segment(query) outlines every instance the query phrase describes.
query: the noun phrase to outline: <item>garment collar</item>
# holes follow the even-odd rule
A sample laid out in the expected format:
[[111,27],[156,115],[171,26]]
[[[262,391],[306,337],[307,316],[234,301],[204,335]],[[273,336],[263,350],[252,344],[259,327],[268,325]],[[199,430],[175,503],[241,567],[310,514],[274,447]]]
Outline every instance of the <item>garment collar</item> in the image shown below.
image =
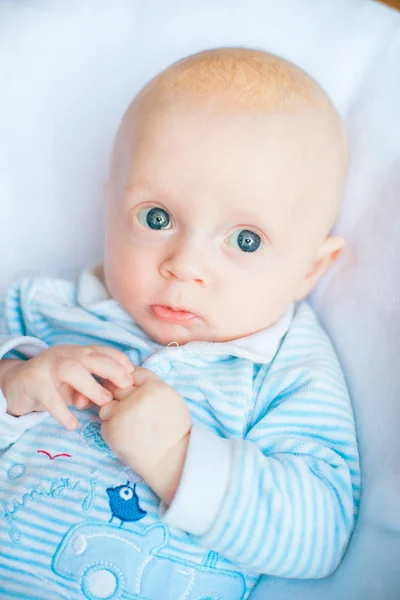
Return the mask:
[[[291,324],[294,313],[295,303],[291,303],[281,318],[271,326],[254,334],[226,342],[214,342],[198,341],[190,342],[184,346],[190,347],[194,350],[204,351],[208,354],[221,355],[231,355],[248,359],[257,363],[268,364],[274,357],[283,338],[287,332]],[[112,302],[119,306],[116,300],[111,297],[101,280],[102,268],[100,264],[85,269],[80,273],[77,292],[78,304],[85,308],[92,309],[98,304],[105,301]]]

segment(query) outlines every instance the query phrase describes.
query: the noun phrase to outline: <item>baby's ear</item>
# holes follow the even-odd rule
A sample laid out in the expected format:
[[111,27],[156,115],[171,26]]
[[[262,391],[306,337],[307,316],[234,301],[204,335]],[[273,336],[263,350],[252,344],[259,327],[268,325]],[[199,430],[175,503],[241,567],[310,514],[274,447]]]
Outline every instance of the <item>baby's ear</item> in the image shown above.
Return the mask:
[[305,277],[296,296],[295,296],[294,301],[300,300],[306,297],[312,290],[320,279],[337,260],[341,255],[346,244],[345,240],[339,236],[328,236],[321,246],[310,270]]
[[345,240],[338,236],[328,236],[320,248],[316,259],[313,264],[312,268],[306,276],[308,278],[313,276],[318,273],[318,278],[320,278],[336,261],[341,255],[346,244]]

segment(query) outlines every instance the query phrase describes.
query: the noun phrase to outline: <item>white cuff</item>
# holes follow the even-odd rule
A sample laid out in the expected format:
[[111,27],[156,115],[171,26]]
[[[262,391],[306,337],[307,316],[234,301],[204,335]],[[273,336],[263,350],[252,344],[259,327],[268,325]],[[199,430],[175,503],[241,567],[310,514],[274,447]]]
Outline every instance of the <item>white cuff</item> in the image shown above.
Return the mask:
[[194,425],[191,431],[186,458],[179,486],[169,507],[161,503],[159,511],[159,515],[166,524],[182,529],[195,535],[203,535],[208,531],[217,515],[225,494],[228,485],[231,467],[231,440],[219,437],[213,432],[200,425]]
[[[49,412],[36,412],[17,417],[7,414],[7,402],[0,388],[0,448],[5,448],[19,437],[25,431],[29,429],[48,416]],[[18,348],[19,352],[23,353],[29,358],[35,356],[48,347],[46,343],[39,339],[28,336],[23,336],[12,338],[8,337],[0,337],[0,360],[11,350]]]
[[48,345],[43,341],[37,338],[29,336],[9,337],[11,336],[0,336],[0,360],[11,350],[18,348],[18,350],[29,358],[33,357],[40,353],[40,350],[47,349]]

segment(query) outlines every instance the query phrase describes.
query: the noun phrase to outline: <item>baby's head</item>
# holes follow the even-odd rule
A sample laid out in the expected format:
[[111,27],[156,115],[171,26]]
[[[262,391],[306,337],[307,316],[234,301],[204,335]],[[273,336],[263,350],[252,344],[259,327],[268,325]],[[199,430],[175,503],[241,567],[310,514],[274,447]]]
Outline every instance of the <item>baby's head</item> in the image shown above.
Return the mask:
[[[276,56],[257,50],[229,48],[205,51],[179,61],[154,78],[136,97],[126,111],[117,135],[106,194],[108,201],[104,277],[109,292],[151,337],[163,345],[174,341],[181,345],[194,340],[226,341],[252,334],[274,324],[284,313],[290,304],[307,296],[318,280],[342,252],[345,243],[340,237],[329,235],[338,215],[347,170],[348,152],[343,126],[331,102],[315,81],[296,66]],[[181,309],[193,314],[174,313],[166,307]]]

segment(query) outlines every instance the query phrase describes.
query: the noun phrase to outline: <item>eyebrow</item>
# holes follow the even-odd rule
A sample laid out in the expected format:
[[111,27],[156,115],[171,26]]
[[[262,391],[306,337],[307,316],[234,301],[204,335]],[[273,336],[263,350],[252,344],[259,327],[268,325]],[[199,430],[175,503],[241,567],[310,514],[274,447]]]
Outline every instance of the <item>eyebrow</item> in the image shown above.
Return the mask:
[[147,183],[134,183],[126,186],[124,191],[128,194],[133,194],[133,193],[141,195],[153,197],[156,196],[160,197],[165,197],[171,200],[171,195],[165,190],[156,190],[148,185]]

